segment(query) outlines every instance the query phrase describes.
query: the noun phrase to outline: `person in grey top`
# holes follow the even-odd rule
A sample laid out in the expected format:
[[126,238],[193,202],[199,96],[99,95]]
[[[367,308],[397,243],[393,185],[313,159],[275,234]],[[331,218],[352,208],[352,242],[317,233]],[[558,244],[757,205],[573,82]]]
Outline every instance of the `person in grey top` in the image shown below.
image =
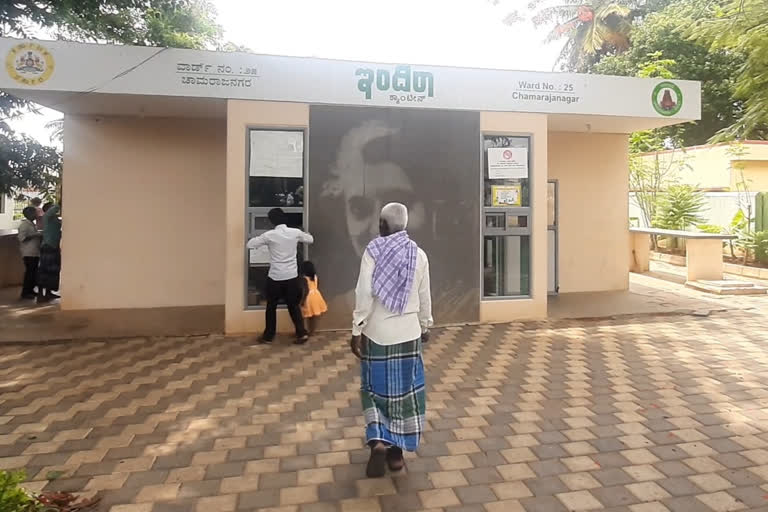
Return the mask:
[[20,243],[20,251],[25,267],[25,271],[21,296],[22,300],[36,299],[35,288],[37,281],[37,274],[40,257],[40,249],[42,238],[42,233],[37,230],[35,223],[37,216],[35,207],[29,206],[22,211],[24,217],[18,228],[18,239]]

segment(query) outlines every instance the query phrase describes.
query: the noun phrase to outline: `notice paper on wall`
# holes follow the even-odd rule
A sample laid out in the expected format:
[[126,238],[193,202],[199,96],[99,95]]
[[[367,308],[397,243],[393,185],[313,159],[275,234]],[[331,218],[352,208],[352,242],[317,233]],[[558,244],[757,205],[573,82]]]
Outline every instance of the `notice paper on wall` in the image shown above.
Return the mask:
[[[249,257],[249,261],[250,265],[254,265],[269,264],[270,259],[268,246],[264,245],[254,249],[248,249]],[[252,233],[253,236],[259,236],[265,233],[267,230],[257,230]]]
[[528,148],[490,148],[487,150],[488,170],[488,175],[489,179],[519,179],[528,178]]
[[491,186],[492,196],[492,206],[499,207],[509,207],[520,206],[522,201],[521,186],[519,185],[514,185],[510,186]]
[[297,131],[276,131],[250,130],[250,152],[249,175],[255,177],[268,177],[303,178],[304,140],[304,133]]
[[263,246],[256,249],[249,249],[249,263],[252,265],[269,264],[269,251],[267,246]]

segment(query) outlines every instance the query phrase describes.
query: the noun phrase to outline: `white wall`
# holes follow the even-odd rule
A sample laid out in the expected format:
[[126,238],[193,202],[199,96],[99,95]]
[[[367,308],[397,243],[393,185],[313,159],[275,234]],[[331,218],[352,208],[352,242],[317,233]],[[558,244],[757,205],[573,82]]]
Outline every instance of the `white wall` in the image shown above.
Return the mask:
[[14,200],[9,196],[0,196],[0,230],[5,229],[14,229],[18,226],[18,221],[14,221],[13,216],[15,205]]
[[63,174],[62,309],[101,309],[217,305],[224,304],[225,211],[226,125],[220,120],[67,117],[65,125],[65,153]]
[[[706,207],[702,214],[706,220],[705,224],[711,224],[723,227],[729,226],[734,216],[739,211],[740,194],[737,192],[705,192]],[[630,193],[629,198],[629,216],[633,225],[637,225],[640,227],[648,227],[644,219],[640,209],[636,202],[634,193]],[[748,196],[754,212],[754,204],[755,192],[741,194],[742,204]],[[633,219],[637,217],[637,221]]]

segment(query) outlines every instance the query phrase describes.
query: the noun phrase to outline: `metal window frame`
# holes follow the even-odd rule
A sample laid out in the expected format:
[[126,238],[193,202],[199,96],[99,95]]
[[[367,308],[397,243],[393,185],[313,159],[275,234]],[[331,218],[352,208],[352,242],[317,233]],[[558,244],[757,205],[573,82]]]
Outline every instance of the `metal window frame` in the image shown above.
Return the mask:
[[[479,245],[480,261],[479,275],[480,285],[480,297],[481,303],[503,300],[529,300],[533,297],[530,285],[528,294],[518,295],[485,296],[485,289],[484,268],[485,236],[530,236],[529,251],[533,244],[533,234],[532,229],[535,212],[533,206],[533,197],[535,197],[535,186],[533,177],[536,170],[533,164],[533,158],[535,143],[533,132],[512,132],[486,131],[480,130],[480,192],[480,241]],[[531,206],[522,207],[485,207],[486,149],[484,143],[485,137],[500,137],[507,137],[526,138],[528,142],[528,165],[529,195]],[[485,223],[485,213],[503,210],[507,214],[528,215],[528,226],[524,228],[509,228],[505,220],[505,229],[493,228],[486,228]],[[529,282],[533,284],[534,266],[530,252],[529,259],[531,264]]]
[[[252,213],[261,211],[265,214],[274,207],[249,207],[249,185],[251,153],[250,136],[252,131],[282,132],[303,133],[303,155],[302,162],[303,184],[305,192],[303,207],[283,207],[284,211],[290,213],[302,209],[302,229],[307,230],[309,214],[309,153],[308,149],[309,137],[309,127],[292,127],[251,124],[247,124],[245,128],[245,148],[246,154],[243,180],[245,180],[244,195],[244,223],[244,235],[247,244],[251,230]],[[248,306],[248,276],[250,265],[250,254],[244,243],[243,249],[244,253],[243,278],[243,297],[244,311],[260,311],[265,310],[266,306]],[[304,258],[308,258],[308,247],[303,245]],[[277,309],[285,309],[285,305],[279,305]]]

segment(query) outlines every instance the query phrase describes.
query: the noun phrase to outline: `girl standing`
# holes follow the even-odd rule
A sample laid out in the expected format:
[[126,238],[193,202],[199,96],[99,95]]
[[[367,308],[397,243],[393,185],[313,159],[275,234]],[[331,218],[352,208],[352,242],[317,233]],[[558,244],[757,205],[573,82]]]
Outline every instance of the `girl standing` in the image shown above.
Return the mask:
[[307,320],[309,333],[312,334],[316,331],[317,320],[321,315],[327,312],[327,305],[323,297],[318,288],[318,278],[314,264],[310,261],[304,261],[301,265],[302,275],[306,282],[306,287],[303,301],[301,305],[303,316]]

